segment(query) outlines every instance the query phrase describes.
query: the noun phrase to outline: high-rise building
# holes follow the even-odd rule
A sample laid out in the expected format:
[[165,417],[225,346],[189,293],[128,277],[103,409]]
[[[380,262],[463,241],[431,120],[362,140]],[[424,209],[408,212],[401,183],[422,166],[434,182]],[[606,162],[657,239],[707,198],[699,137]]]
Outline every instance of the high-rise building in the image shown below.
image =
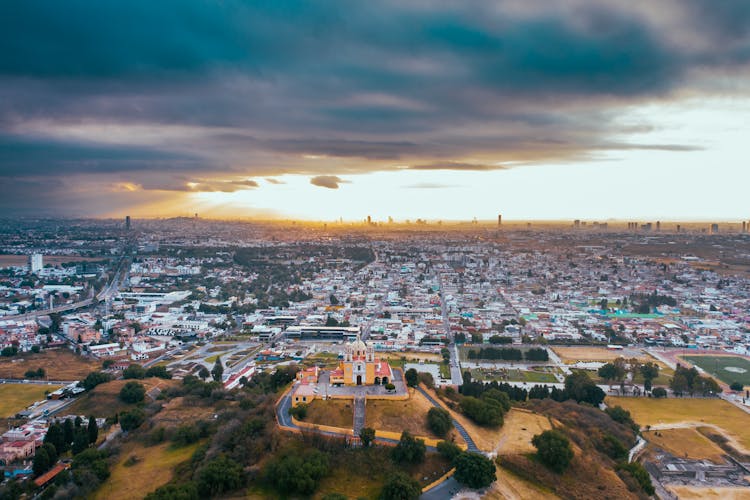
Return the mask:
[[661,225],[660,221],[657,221],[656,224],[656,230],[658,233],[661,229]]
[[718,233],[719,229],[719,225],[717,223],[713,223],[710,227],[710,233]]
[[29,273],[37,273],[43,269],[43,255],[36,253],[29,256]]
[[368,215],[367,218],[367,224],[370,225],[372,224],[372,220],[370,215]]
[[131,228],[131,219],[129,215],[125,217],[125,228],[126,230],[130,230]]
[[502,224],[502,215],[500,214],[498,214],[498,226],[501,226]]

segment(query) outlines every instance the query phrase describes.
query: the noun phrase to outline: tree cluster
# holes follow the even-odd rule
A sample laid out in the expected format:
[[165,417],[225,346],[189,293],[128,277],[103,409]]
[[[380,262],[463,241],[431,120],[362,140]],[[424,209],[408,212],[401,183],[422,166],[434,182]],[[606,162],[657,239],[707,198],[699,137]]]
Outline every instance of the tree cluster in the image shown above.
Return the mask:
[[722,392],[721,388],[713,378],[701,376],[695,367],[689,369],[679,364],[678,364],[675,370],[674,376],[670,382],[670,388],[678,397],[688,393],[689,396],[698,395],[702,396],[717,395]]

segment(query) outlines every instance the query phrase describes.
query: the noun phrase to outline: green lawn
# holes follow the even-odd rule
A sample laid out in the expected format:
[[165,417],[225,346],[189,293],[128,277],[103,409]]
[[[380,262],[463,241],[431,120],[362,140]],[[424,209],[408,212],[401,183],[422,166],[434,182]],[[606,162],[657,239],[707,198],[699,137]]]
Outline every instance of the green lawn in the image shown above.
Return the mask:
[[746,386],[750,386],[750,361],[738,356],[710,356],[690,355],[681,357],[699,367],[720,380],[728,384],[735,382],[739,382]]
[[0,417],[10,417],[25,409],[34,402],[45,400],[47,392],[55,391],[60,386],[55,386],[32,384],[0,384]]
[[535,383],[553,383],[557,381],[553,373],[512,369],[507,369],[502,372],[494,370],[483,370],[473,369],[471,371],[473,379],[485,381],[517,381]]

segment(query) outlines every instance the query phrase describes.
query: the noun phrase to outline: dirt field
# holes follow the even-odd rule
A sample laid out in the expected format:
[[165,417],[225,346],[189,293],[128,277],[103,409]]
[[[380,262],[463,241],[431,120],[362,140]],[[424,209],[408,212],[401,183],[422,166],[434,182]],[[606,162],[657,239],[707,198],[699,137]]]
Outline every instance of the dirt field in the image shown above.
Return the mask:
[[393,352],[391,353],[383,353],[378,355],[384,359],[392,359],[399,360],[404,357],[405,362],[418,362],[421,360],[427,362],[434,362],[438,363],[442,361],[440,354],[434,353],[412,352]]
[[579,361],[599,361],[606,362],[614,360],[620,357],[624,357],[628,359],[635,357],[645,362],[650,361],[655,361],[652,357],[645,353],[640,349],[631,349],[627,348],[620,350],[612,350],[605,347],[591,347],[584,346],[580,347],[552,347],[552,349],[560,358],[564,363],[569,364]]
[[308,407],[308,413],[305,422],[322,425],[351,429],[353,425],[353,413],[352,400],[329,399],[324,401],[317,399],[311,402]]
[[738,487],[725,487],[705,488],[686,486],[669,486],[668,489],[672,491],[678,496],[680,500],[746,500],[750,499],[750,489]]
[[[421,393],[414,391],[410,399],[403,401],[375,400],[368,400],[366,406],[366,426],[379,430],[384,430],[399,433],[406,430],[414,435],[438,439],[428,428],[426,422],[426,415],[432,405]],[[454,438],[456,442],[464,442],[453,429],[446,439]]]
[[677,429],[669,429],[643,432],[643,435],[646,440],[656,445],[677,457],[684,457],[697,460],[706,459],[718,464],[724,463],[723,450],[696,430],[692,428],[679,428]]
[[9,358],[0,358],[0,378],[12,378],[23,379],[26,371],[30,369],[44,368],[46,372],[46,379],[51,380],[73,381],[82,379],[90,372],[101,368],[101,362],[80,356],[67,349],[46,349],[38,353],[25,353]]
[[[190,458],[201,443],[196,443],[192,445],[175,449],[170,449],[171,443],[165,443],[151,447],[146,447],[138,443],[130,442],[122,447],[119,457],[119,461],[111,470],[111,475],[95,494],[93,498],[104,500],[126,500],[143,497],[171,480],[174,467]],[[137,462],[133,465],[128,467],[124,465],[124,461],[133,456],[137,457]]]
[[497,481],[492,485],[487,493],[483,496],[483,500],[524,500],[532,498],[538,500],[551,500],[559,498],[551,492],[545,490],[517,476],[501,467],[496,467]]
[[676,398],[659,399],[647,398],[631,398],[609,397],[605,400],[608,405],[618,405],[630,411],[634,421],[643,427],[648,425],[655,426],[673,424],[685,424],[685,427],[715,426],[721,429],[725,435],[740,452],[747,453],[750,448],[750,414],[746,413],[728,402],[718,399]]
[[[85,415],[93,415],[97,417],[104,418],[112,416],[117,413],[130,409],[134,406],[123,402],[118,398],[121,388],[130,380],[115,380],[96,387],[89,393],[82,396],[66,410],[68,414]],[[147,393],[156,387],[163,389],[169,386],[179,383],[178,381],[155,378],[138,380],[146,389]],[[152,401],[147,394],[146,401]]]
[[184,405],[184,397],[177,397],[166,403],[161,411],[151,418],[155,426],[161,426],[165,428],[176,427],[188,423],[194,423],[200,420],[208,420],[213,416],[215,409],[211,406],[188,406]]
[[495,448],[500,455],[532,452],[536,450],[531,443],[533,436],[551,428],[550,420],[545,416],[530,412],[512,408],[505,416],[504,424],[500,431],[498,443]]
[[46,392],[52,392],[61,386],[55,386],[31,384],[0,384],[0,418],[14,416],[34,402],[46,399]]
[[[55,265],[70,262],[95,261],[108,260],[103,257],[61,256],[43,255],[43,261],[44,265],[50,264]],[[11,266],[23,266],[28,265],[29,259],[28,255],[18,255],[4,254],[0,256],[0,268]]]

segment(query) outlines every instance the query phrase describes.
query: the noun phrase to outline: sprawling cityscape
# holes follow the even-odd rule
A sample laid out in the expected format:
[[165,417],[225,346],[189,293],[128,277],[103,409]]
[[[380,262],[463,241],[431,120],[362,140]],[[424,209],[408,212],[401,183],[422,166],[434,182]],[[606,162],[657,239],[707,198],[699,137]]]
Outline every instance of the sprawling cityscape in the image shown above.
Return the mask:
[[750,500],[750,220],[747,142],[750,123],[750,2],[746,0],[565,0],[273,1],[243,0],[8,0],[0,3],[0,409],[0,500],[299,500],[647,500]]

